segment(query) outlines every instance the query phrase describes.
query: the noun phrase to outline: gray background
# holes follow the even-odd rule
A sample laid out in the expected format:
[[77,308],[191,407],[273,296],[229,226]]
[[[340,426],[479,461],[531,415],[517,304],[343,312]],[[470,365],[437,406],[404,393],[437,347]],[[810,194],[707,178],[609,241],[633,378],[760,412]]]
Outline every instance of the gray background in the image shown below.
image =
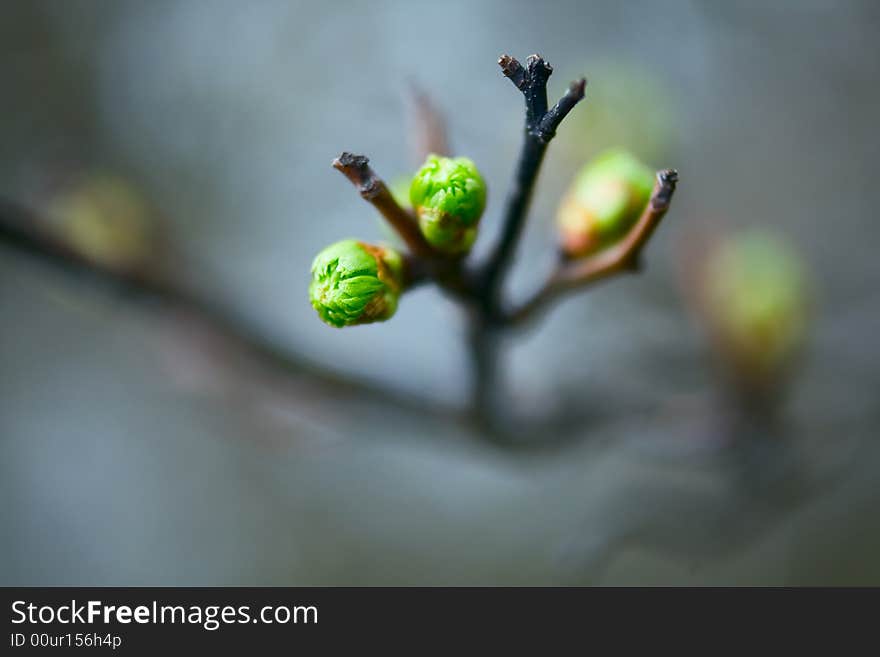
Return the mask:
[[[647,272],[565,301],[538,329],[507,344],[505,399],[524,413],[539,413],[562,398],[603,413],[577,431],[582,440],[564,450],[513,455],[483,446],[461,425],[390,406],[314,395],[305,380],[279,382],[225,357],[223,346],[179,319],[139,307],[0,250],[0,584],[430,584],[596,583],[733,584],[880,583],[878,397],[880,378],[876,187],[880,106],[878,12],[872,2],[336,2],[218,2],[4,2],[0,8],[0,193],[29,202],[41,176],[61,162],[123,174],[156,203],[190,284],[248,315],[273,337],[340,373],[364,375],[405,392],[459,406],[465,402],[466,363],[456,308],[427,287],[406,297],[396,318],[385,324],[334,332],[317,321],[305,295],[310,258],[324,244],[343,237],[381,238],[377,217],[328,163],[343,149],[366,153],[388,179],[410,171],[405,93],[410,80],[430,90],[447,116],[455,150],[475,159],[490,185],[490,203],[477,252],[489,245],[519,142],[522,99],[496,68],[497,55],[539,52],[553,64],[552,96],[579,74],[589,77],[588,100],[563,124],[546,162],[509,292],[523,296],[551,266],[553,209],[578,164],[602,147],[622,143],[656,166],[678,167],[683,178],[673,209],[647,252]],[[794,494],[789,473],[754,486],[702,434],[714,387],[700,333],[690,324],[677,287],[684,245],[700,230],[770,224],[791,238],[810,266],[815,304],[810,351],[786,408],[792,436],[780,458],[774,445],[752,465],[762,477],[775,458],[799,464]]]

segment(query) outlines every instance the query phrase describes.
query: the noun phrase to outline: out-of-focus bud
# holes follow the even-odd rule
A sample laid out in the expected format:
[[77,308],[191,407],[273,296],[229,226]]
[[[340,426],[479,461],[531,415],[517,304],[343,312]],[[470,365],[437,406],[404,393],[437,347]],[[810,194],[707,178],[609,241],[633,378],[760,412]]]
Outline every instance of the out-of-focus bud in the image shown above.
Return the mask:
[[56,224],[60,235],[70,246],[85,257],[99,264],[110,268],[131,270],[146,266],[156,254],[157,238],[151,209],[146,201],[133,186],[121,179],[111,176],[96,175],[85,178],[52,200],[47,212]]
[[568,79],[587,70],[590,74],[589,102],[581,105],[565,119],[565,137],[554,144],[554,161],[580,164],[584,158],[603,152],[606,148],[621,147],[637,153],[647,162],[659,162],[671,158],[670,148],[676,143],[681,122],[675,119],[680,113],[678,98],[670,93],[671,86],[655,71],[617,57],[612,59],[586,62],[571,66],[567,73],[559,72],[561,78]]
[[701,269],[701,280],[697,281],[700,308],[719,356],[731,367],[737,379],[751,388],[766,389],[774,385],[805,341],[808,321],[808,297],[805,268],[798,256],[783,239],[761,229],[751,229],[719,243],[709,251]]
[[440,252],[455,256],[469,251],[477,236],[477,225],[486,205],[486,184],[472,160],[464,157],[449,158],[431,154],[413,179],[410,188],[410,200],[419,220],[420,229],[427,242]]
[[322,250],[313,261],[311,270],[312,280],[309,289],[310,301],[323,322],[338,328],[387,320],[395,313],[403,284],[404,263],[400,253],[388,247],[370,245],[351,239],[336,242]]
[[616,149],[605,152],[586,165],[578,174],[559,208],[557,216],[563,252],[570,257],[585,256],[609,246],[629,230],[638,218],[650,198],[655,176],[654,171],[625,151]]

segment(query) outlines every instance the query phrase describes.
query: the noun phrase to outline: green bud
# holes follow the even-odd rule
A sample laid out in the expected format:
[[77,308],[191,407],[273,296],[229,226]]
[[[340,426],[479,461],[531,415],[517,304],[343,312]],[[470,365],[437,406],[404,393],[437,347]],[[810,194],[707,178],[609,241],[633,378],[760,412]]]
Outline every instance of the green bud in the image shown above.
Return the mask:
[[449,158],[431,154],[413,179],[410,188],[410,200],[419,220],[420,229],[427,242],[441,252],[452,255],[466,253],[476,240],[478,223],[486,205],[486,184],[472,160],[464,157]]
[[608,246],[616,241],[633,226],[648,202],[654,185],[655,172],[626,151],[615,149],[605,152],[589,163],[579,172],[558,211],[558,222],[562,243],[562,249],[569,257],[578,257],[591,254]]
[[803,343],[806,338],[808,298],[804,265],[786,242],[762,230],[752,229],[722,243],[710,252],[702,277],[702,304],[714,339],[723,357],[732,362],[741,376],[745,376],[753,382],[768,382],[774,379]]
[[323,322],[338,328],[351,325],[363,324],[387,320],[395,313],[399,296],[403,286],[403,259],[398,252],[388,247],[374,246],[351,239],[337,242],[323,249],[312,262],[312,279],[309,289],[310,302]]
[[60,235],[73,250],[90,260],[103,266],[115,269],[134,269],[146,266],[156,254],[157,238],[152,209],[136,188],[123,179],[111,175],[93,174],[52,199],[47,213],[53,218]]

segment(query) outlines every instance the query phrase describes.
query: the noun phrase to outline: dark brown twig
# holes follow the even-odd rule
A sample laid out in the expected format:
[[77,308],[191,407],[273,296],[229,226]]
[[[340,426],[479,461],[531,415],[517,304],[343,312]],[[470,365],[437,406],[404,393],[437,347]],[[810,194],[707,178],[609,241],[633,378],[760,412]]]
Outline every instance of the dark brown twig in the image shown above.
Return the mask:
[[521,324],[535,317],[539,311],[566,291],[582,288],[620,273],[638,271],[641,251],[668,210],[679,177],[675,170],[668,169],[658,172],[655,186],[649,201],[639,219],[620,242],[594,256],[579,260],[564,260],[541,289],[520,307],[505,316],[512,325]]
[[344,152],[332,162],[332,166],[346,176],[358,190],[363,198],[377,209],[401,237],[413,255],[429,258],[434,256],[433,250],[423,237],[413,216],[396,202],[382,179],[378,177],[369,165],[369,159],[365,156]]

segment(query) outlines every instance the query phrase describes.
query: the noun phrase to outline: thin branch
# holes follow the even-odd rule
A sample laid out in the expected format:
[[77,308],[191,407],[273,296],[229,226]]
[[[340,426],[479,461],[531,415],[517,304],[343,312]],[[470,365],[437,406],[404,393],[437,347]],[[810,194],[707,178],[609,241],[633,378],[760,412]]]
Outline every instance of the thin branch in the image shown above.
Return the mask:
[[526,104],[526,120],[530,130],[534,130],[546,114],[548,103],[546,86],[553,69],[540,55],[534,54],[527,58],[525,87],[521,89],[524,95]]
[[489,437],[495,437],[500,428],[496,420],[496,400],[498,396],[495,379],[498,363],[498,350],[499,346],[497,336],[491,327],[486,327],[481,316],[469,317],[466,337],[469,356],[472,365],[470,398],[472,419],[481,430]]
[[526,81],[526,69],[522,66],[518,60],[504,53],[499,59],[498,63],[502,70],[503,75],[512,81],[515,86],[522,91],[525,91]]
[[421,89],[412,84],[410,91],[410,96],[412,108],[412,144],[417,166],[421,164],[431,152],[441,156],[449,156],[451,152],[448,140],[446,125],[443,115],[428,95]]
[[585,93],[585,89],[587,82],[585,78],[580,78],[570,84],[569,88],[562,98],[547,112],[539,124],[537,129],[539,138],[544,142],[548,142],[555,136],[555,132],[557,128],[562,121],[578,102],[584,98]]
[[520,307],[506,316],[510,324],[521,324],[533,318],[545,307],[563,293],[575,289],[580,289],[619,273],[639,271],[641,252],[669,208],[678,180],[678,173],[670,168],[658,172],[657,181],[649,201],[639,219],[620,242],[594,256],[583,259],[563,261],[541,289]]
[[382,179],[378,177],[369,165],[369,159],[365,156],[343,152],[331,165],[346,176],[358,190],[363,198],[374,206],[397,232],[414,255],[429,258],[434,256],[433,250],[423,237],[413,216],[396,202]]
[[528,208],[534,186],[547,146],[552,139],[559,124],[577,102],[583,98],[586,81],[581,79],[572,83],[564,96],[552,109],[548,110],[546,84],[553,68],[538,55],[529,56],[525,67],[509,55],[504,55],[498,60],[503,73],[524,95],[526,107],[525,134],[522,148],[512,184],[507,199],[501,236],[483,271],[482,281],[488,305],[493,313],[499,305],[499,288],[504,273],[509,265],[523,229]]

